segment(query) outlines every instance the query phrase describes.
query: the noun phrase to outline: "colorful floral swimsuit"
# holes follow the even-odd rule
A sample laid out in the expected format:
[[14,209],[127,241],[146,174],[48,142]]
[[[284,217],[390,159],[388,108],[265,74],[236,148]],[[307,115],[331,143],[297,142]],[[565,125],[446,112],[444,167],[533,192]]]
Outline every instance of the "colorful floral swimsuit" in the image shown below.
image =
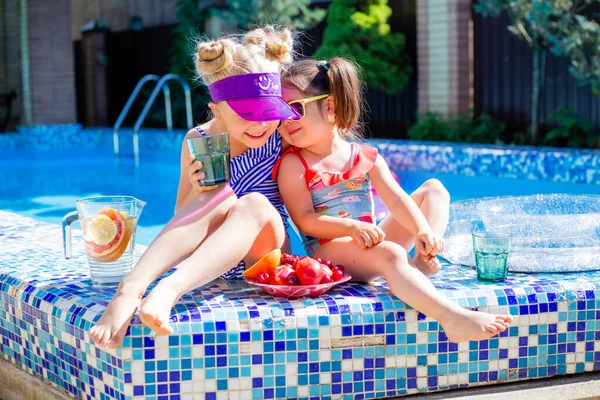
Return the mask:
[[[348,171],[340,173],[318,172],[309,168],[304,158],[299,154],[300,148],[290,148],[283,154],[282,158],[289,153],[298,157],[304,166],[306,183],[311,193],[314,209],[316,213],[334,217],[349,218],[375,224],[375,210],[372,192],[372,185],[368,173],[375,163],[377,156],[377,149],[364,145],[352,144],[352,165]],[[300,233],[307,255],[312,255],[319,247],[332,239],[320,239]],[[275,165],[275,172],[280,164]]]

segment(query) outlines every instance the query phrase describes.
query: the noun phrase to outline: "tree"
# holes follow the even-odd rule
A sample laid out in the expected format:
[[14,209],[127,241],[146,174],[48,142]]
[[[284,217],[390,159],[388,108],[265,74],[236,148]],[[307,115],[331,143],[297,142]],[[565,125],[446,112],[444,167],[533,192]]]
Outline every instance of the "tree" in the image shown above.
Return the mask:
[[600,25],[580,14],[586,7],[596,0],[480,0],[474,7],[475,11],[485,16],[497,17],[502,11],[506,11],[511,21],[508,30],[527,42],[532,49],[533,54],[532,73],[532,93],[531,140],[533,144],[539,143],[539,119],[540,99],[545,83],[544,69],[547,49],[556,55],[569,57],[571,62],[570,73],[583,84],[590,84],[597,92],[600,87]]
[[226,0],[227,7],[213,11],[213,15],[221,18],[228,24],[230,28],[238,28],[247,29],[257,25],[272,24],[303,30],[309,29],[321,22],[325,16],[326,10],[308,8],[312,0]]
[[553,43],[555,53],[570,58],[571,62],[569,69],[570,73],[582,84],[590,84],[597,95],[600,95],[600,25],[595,21],[576,14],[565,15],[558,27],[558,33],[554,35],[550,36],[549,40]]
[[371,87],[379,89],[389,94],[395,94],[402,90],[407,84],[412,73],[411,62],[405,50],[406,43],[404,35],[400,33],[392,33],[387,21],[392,14],[392,10],[387,4],[387,0],[334,0],[328,9],[327,25],[322,43],[315,53],[315,58],[329,58],[337,56],[347,56],[356,60],[362,70],[365,81]]
[[190,81],[194,79],[194,70],[192,61],[194,52],[196,51],[190,40],[198,36],[198,33],[203,31],[206,22],[210,15],[210,11],[209,6],[215,1],[181,0],[177,0],[177,6],[176,17],[179,24],[174,30],[173,52],[171,58],[171,71],[180,75]]

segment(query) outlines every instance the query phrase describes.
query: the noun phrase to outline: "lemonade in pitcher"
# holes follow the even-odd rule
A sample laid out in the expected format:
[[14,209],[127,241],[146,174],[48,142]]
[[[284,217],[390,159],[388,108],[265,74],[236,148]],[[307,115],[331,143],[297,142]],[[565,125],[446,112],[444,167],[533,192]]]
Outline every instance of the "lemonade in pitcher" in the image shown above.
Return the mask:
[[72,221],[79,219],[81,226],[92,282],[98,285],[110,285],[118,283],[131,269],[133,265],[133,253],[135,242],[135,233],[140,213],[145,203],[132,197],[122,196],[102,197],[82,199],[77,201],[77,211],[69,214],[63,219],[63,231],[65,246],[65,258],[71,258],[70,239],[70,225]]

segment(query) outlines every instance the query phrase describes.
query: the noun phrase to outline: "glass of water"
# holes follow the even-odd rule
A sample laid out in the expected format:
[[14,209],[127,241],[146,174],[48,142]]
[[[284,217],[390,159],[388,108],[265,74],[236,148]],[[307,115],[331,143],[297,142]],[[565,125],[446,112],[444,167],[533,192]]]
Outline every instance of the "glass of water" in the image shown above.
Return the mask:
[[221,133],[217,134],[191,137],[187,139],[187,143],[190,154],[194,156],[196,161],[202,162],[202,167],[200,171],[205,172],[206,176],[203,180],[199,181],[200,186],[210,186],[222,184],[230,181],[230,149],[228,139],[228,133]]
[[473,232],[472,236],[475,255],[477,275],[478,280],[490,282],[496,282],[505,280],[508,270],[508,260],[511,244],[511,235],[499,234],[491,232]]

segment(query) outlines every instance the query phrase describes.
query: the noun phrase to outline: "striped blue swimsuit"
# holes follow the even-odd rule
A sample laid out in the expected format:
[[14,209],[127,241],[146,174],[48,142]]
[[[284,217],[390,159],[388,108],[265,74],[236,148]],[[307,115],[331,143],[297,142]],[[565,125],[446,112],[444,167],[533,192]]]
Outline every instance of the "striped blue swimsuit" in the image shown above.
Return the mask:
[[[288,216],[281,198],[278,186],[277,181],[272,178],[272,173],[274,166],[282,153],[282,138],[277,131],[271,135],[266,144],[258,148],[251,148],[242,154],[231,159],[231,181],[228,183],[238,198],[240,198],[248,193],[257,192],[263,194],[276,209],[281,216],[285,227],[287,228]],[[245,268],[245,262],[242,260],[233,268],[221,276],[221,278],[228,279],[243,279],[243,272]],[[202,129],[196,128],[202,136],[207,135]]]

